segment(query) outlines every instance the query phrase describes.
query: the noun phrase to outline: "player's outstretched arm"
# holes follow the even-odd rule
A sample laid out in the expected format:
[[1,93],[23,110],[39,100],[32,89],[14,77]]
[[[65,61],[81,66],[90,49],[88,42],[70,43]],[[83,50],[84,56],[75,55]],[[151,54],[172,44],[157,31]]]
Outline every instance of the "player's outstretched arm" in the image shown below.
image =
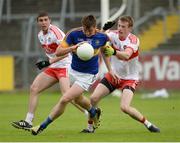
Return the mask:
[[35,64],[38,69],[40,70],[46,67],[47,67],[52,64],[58,61],[63,59],[68,56],[67,53],[66,55],[54,58],[47,60],[41,60],[37,62],[35,63],[37,64]]
[[105,31],[111,28],[115,25],[116,21],[115,20],[113,21],[107,21],[103,26],[102,30]]
[[65,55],[53,58],[49,60],[50,64],[52,64],[61,60],[67,57],[68,55],[67,54]]
[[66,55],[71,52],[75,51],[77,49],[77,45],[74,45],[69,47],[65,47],[59,46],[56,50],[55,54],[58,58],[58,56],[62,56]]

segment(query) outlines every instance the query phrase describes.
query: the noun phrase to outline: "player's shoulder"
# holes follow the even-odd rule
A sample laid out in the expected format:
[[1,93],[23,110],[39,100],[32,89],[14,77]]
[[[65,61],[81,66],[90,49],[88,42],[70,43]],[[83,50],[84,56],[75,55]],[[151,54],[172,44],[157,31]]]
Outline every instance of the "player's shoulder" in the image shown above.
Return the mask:
[[107,30],[106,32],[108,36],[118,36],[118,30]]
[[81,27],[76,27],[78,28],[74,28],[68,31],[67,34],[67,35],[71,33],[76,33],[84,31],[83,30],[83,28]]
[[139,38],[135,35],[131,33],[130,33],[127,38],[128,38],[129,41],[133,44],[137,44],[139,42]]
[[53,30],[51,31],[56,30],[60,30],[60,28],[55,25],[50,24],[52,25],[49,26],[49,30]]
[[59,33],[64,35],[64,33],[60,28],[55,25],[50,25],[49,27],[49,31],[53,33],[58,34]]
[[118,34],[118,30],[107,30],[107,33]]
[[96,37],[99,37],[103,38],[104,36],[105,40],[108,36],[107,33],[104,32],[98,29],[96,29]]
[[99,29],[96,29],[96,34],[100,34],[105,35],[107,34]]
[[70,30],[66,33],[65,39],[70,36],[77,36],[78,34],[78,33],[82,32],[82,27],[76,27],[78,28],[74,28]]
[[118,36],[119,38],[118,30],[107,30],[106,32],[110,40],[111,39],[119,39]]
[[62,39],[65,35],[63,31],[61,29],[60,31],[60,27],[59,29],[56,25],[50,25],[49,28],[49,34],[51,34],[51,33],[57,37],[57,39]]

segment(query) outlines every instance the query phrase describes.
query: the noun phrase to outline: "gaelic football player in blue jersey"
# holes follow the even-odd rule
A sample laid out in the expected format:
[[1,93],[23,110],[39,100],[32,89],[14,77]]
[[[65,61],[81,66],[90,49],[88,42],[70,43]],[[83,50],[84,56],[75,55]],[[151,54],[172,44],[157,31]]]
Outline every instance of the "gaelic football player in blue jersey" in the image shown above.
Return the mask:
[[[59,56],[65,55],[69,53],[72,53],[72,61],[70,69],[70,74],[71,88],[64,94],[56,105],[51,112],[46,120],[39,125],[32,128],[31,131],[33,135],[36,135],[41,132],[53,121],[58,117],[62,115],[65,110],[67,104],[74,100],[89,112],[90,119],[88,122],[88,126],[90,126],[87,131],[93,133],[95,128],[97,128],[101,111],[99,108],[95,108],[91,106],[89,99],[81,95],[86,91],[88,91],[92,84],[95,82],[97,73],[98,73],[98,54],[105,45],[108,40],[108,39],[107,35],[99,31],[96,26],[96,19],[93,15],[89,15],[84,17],[83,16],[81,23],[82,23],[82,27],[76,28],[67,33],[64,39],[59,46],[56,51],[56,55]],[[79,44],[83,43],[81,42],[87,42],[93,46],[94,50],[94,55],[90,60],[86,61],[81,60],[76,54],[76,50]],[[107,58],[103,58],[109,71],[111,71],[109,61]]]

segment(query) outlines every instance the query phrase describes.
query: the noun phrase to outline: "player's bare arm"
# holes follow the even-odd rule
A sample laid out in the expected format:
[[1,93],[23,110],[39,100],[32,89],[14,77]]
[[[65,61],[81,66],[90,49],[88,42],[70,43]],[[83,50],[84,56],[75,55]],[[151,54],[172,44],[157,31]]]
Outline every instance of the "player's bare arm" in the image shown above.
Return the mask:
[[49,63],[52,64],[63,59],[67,57],[69,55],[65,54],[67,55],[60,56],[50,59],[49,58]]
[[118,59],[123,60],[128,60],[131,56],[133,54],[133,50],[131,48],[127,48],[123,51],[116,51],[116,54],[115,54]]
[[123,60],[128,60],[131,56],[133,53],[133,51],[131,47],[126,48],[124,51],[115,50],[117,49],[109,45],[107,45],[104,49],[104,54],[108,57],[113,55],[117,57],[118,59]]
[[68,54],[68,53],[76,51],[77,47],[77,45],[70,46],[70,48],[67,44],[65,45],[61,44],[57,49],[55,55],[58,56],[63,56]]
[[106,48],[106,46],[105,46],[101,48],[101,53],[104,61],[109,73],[111,74],[114,80],[112,81],[117,84],[118,82],[119,84],[119,78],[121,78],[117,76],[113,71],[111,67],[110,61],[110,57],[106,56],[104,53],[104,48]]

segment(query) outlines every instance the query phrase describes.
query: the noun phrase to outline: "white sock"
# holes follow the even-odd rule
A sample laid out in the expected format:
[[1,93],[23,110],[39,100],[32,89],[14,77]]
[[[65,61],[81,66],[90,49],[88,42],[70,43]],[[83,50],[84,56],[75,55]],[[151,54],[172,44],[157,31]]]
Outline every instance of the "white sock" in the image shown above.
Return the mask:
[[144,125],[148,128],[153,124],[147,120],[145,120]]
[[94,130],[93,126],[93,122],[92,121],[88,121],[88,126],[87,127],[89,131],[93,131]]
[[94,129],[93,128],[93,124],[89,124],[88,122],[88,127],[87,127],[89,131],[93,131]]
[[33,121],[34,115],[35,114],[31,113],[28,112],[26,116],[26,117],[25,121],[29,123],[30,125],[34,124],[31,122]]

